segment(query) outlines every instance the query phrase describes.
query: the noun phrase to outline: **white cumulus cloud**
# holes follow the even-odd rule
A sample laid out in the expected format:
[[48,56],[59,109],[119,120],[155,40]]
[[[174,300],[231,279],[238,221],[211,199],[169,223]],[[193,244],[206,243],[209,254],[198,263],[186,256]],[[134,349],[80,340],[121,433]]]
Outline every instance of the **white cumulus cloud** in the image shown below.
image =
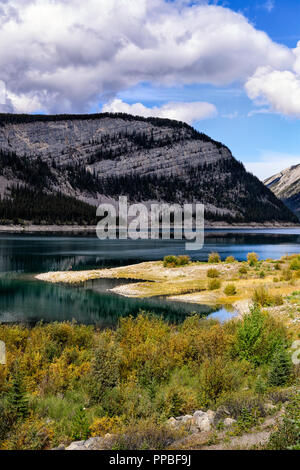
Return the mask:
[[159,107],[156,106],[151,108],[147,107],[140,103],[128,104],[119,99],[115,99],[103,106],[102,111],[116,113],[121,112],[146,117],[156,117],[172,119],[186,122],[190,124],[197,121],[214,117],[218,114],[217,109],[213,104],[202,102],[193,102],[189,103],[181,102],[171,102]]
[[32,111],[36,108],[51,112],[77,112],[88,111],[100,101],[110,101],[116,97],[117,93],[144,82],[160,85],[207,83],[217,85],[224,85],[237,81],[244,81],[256,72],[257,68],[268,65],[278,71],[289,70],[294,61],[294,53],[288,48],[273,42],[264,32],[256,30],[243,15],[217,5],[209,5],[202,1],[192,2],[181,0],[170,2],[163,0],[51,0],[0,0],[0,78],[6,85],[8,98],[16,111]]
[[294,72],[289,70],[283,71],[275,70],[269,67],[263,67],[258,69],[254,75],[247,81],[245,87],[249,97],[253,100],[257,100],[264,105],[269,104],[272,110],[276,112],[291,116],[300,117],[300,76]]

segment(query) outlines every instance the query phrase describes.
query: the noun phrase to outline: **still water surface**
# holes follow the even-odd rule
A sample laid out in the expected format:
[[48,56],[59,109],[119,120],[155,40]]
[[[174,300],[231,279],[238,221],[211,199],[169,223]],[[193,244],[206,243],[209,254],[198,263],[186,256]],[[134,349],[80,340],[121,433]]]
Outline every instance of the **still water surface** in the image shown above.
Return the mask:
[[[34,323],[41,320],[52,321],[75,320],[79,322],[110,326],[116,323],[121,315],[137,314],[140,309],[149,310],[163,315],[171,321],[179,321],[192,312],[208,314],[223,321],[233,314],[225,308],[218,309],[213,313],[211,307],[166,301],[165,299],[149,299],[145,300],[129,299],[111,294],[106,290],[125,281],[119,280],[104,280],[88,283],[83,287],[69,287],[44,283],[35,281],[33,277],[35,273],[60,270],[73,270],[119,266],[145,261],[162,259],[167,254],[186,254],[184,241],[119,240],[101,241],[93,236],[55,236],[19,235],[0,235],[0,322],[13,322]],[[256,251],[261,258],[279,258],[288,253],[300,253],[300,229],[279,229],[245,230],[215,230],[206,232],[204,249],[197,251],[188,252],[192,259],[205,261],[210,251],[218,251],[223,259],[232,254],[239,260],[245,260],[249,251]]]

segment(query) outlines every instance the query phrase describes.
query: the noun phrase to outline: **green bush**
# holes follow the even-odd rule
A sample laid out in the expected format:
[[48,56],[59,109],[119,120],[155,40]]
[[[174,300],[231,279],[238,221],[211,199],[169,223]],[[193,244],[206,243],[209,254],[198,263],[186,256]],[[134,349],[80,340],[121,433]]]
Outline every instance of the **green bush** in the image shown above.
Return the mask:
[[29,413],[28,399],[24,383],[24,379],[23,374],[21,371],[19,363],[17,363],[14,370],[13,375],[12,386],[8,395],[8,408],[9,412],[13,415],[15,419],[23,419],[27,417]]
[[233,347],[233,355],[248,361],[256,366],[266,363],[269,363],[278,347],[286,342],[286,332],[283,327],[279,328],[274,319],[267,314],[263,314],[258,306],[251,307],[250,314],[245,315],[244,319],[237,329],[237,333]]
[[108,338],[100,337],[93,359],[91,369],[91,373],[89,379],[89,391],[92,402],[99,402],[106,391],[111,389],[118,385],[120,380],[120,372],[121,354],[119,348]]
[[288,281],[292,280],[293,274],[291,273],[293,272],[288,269],[284,270],[283,269],[281,280],[284,281]]
[[211,291],[220,289],[221,285],[221,281],[217,279],[213,279],[209,282],[208,287],[208,289],[211,290]]
[[287,351],[281,346],[275,352],[270,366],[270,370],[269,374],[268,381],[269,386],[274,387],[282,386],[286,385],[289,381],[291,377],[292,369],[292,363],[291,358]]
[[265,287],[259,287],[255,290],[252,298],[253,302],[263,307],[274,306],[278,306],[283,305],[283,298],[280,294],[276,295],[271,295],[267,290]]
[[234,263],[236,262],[236,258],[235,260],[234,256],[228,256],[225,261],[225,263],[229,264]]
[[149,419],[137,424],[134,423],[129,426],[124,434],[117,436],[113,438],[112,446],[113,450],[163,450],[172,444],[175,440],[179,438],[180,434],[179,432],[171,429],[165,425],[154,421],[153,419]]
[[295,271],[296,271],[300,270],[300,262],[298,258],[295,259],[294,258],[290,264],[289,269]]
[[89,438],[90,434],[90,428],[87,416],[85,411],[83,407],[81,405],[76,411],[76,412],[73,419],[72,426],[72,434],[71,436],[73,440],[77,441],[86,440]]
[[232,296],[236,295],[237,291],[236,286],[233,284],[229,284],[225,287],[224,292],[227,296]]
[[185,266],[189,264],[191,261],[189,256],[183,255],[177,256],[171,255],[169,255],[164,257],[164,267],[169,267],[167,268],[174,267]]
[[282,422],[279,427],[271,436],[267,447],[269,451],[270,450],[300,450],[300,395],[299,393],[293,397],[291,401],[286,407],[286,414],[284,417]]
[[250,266],[254,266],[258,263],[259,259],[259,257],[257,253],[253,252],[252,253],[248,253],[247,257],[248,263]]
[[208,262],[212,264],[216,264],[221,262],[221,258],[219,254],[217,252],[213,252],[209,254]]
[[209,269],[207,272],[207,277],[210,278],[218,278],[220,275],[219,271],[216,269]]
[[262,271],[259,273],[259,277],[262,279],[263,279],[267,276],[266,275],[264,271]]
[[241,266],[239,269],[239,274],[242,275],[246,275],[248,272],[248,270],[246,266]]

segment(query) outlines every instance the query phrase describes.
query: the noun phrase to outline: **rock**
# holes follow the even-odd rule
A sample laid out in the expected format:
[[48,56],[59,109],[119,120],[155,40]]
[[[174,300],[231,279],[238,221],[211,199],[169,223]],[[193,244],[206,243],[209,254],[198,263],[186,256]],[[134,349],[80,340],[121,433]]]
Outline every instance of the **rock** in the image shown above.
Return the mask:
[[95,438],[91,438],[86,441],[85,442],[85,446],[86,450],[99,450],[101,447],[103,443],[103,438],[97,437],[93,437]]
[[178,423],[178,421],[173,417],[172,417],[167,421],[167,425],[172,428],[173,428],[177,427]]
[[234,425],[237,421],[234,419],[230,418],[226,418],[223,422],[223,423],[226,428],[228,428]]
[[214,412],[210,410],[205,413],[203,412],[196,412],[196,414],[194,414],[194,418],[193,420],[195,425],[199,430],[201,432],[206,432],[211,430],[212,429],[215,416],[215,412]]
[[80,450],[87,450],[84,445],[85,441],[78,441],[70,444],[66,449],[67,451]]
[[71,443],[65,450],[69,451],[73,450],[78,451],[86,451],[97,450],[101,450],[103,443],[104,439],[99,437],[95,437],[89,439],[85,441],[79,441]]
[[181,422],[185,424],[190,422],[193,418],[194,417],[190,415],[186,415],[182,417],[181,418]]
[[193,416],[194,418],[205,415],[205,412],[200,410],[197,411],[196,410]]
[[65,450],[65,446],[62,444],[61,444],[57,447],[50,450],[54,451],[58,451]]

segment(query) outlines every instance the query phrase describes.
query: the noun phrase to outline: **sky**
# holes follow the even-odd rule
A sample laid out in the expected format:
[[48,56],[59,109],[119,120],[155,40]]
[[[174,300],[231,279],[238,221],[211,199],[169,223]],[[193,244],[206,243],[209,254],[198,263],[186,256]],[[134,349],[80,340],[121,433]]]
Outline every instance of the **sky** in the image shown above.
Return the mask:
[[236,158],[244,163],[247,169],[263,179],[300,162],[300,0],[84,0],[0,0],[0,112],[39,113],[126,112],[137,115],[165,117],[184,121],[228,146]]

